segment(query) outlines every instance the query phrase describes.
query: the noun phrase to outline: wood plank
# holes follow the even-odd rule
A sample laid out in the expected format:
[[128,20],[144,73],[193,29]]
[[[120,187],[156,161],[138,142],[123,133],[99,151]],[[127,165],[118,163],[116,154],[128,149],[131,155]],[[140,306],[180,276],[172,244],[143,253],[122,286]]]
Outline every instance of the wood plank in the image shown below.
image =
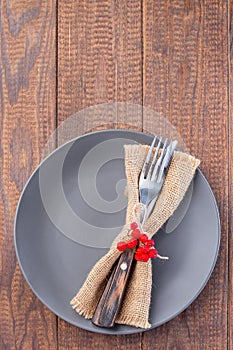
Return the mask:
[[0,204],[0,279],[0,349],[56,349],[56,318],[34,295],[24,280],[15,257],[13,235],[13,224],[16,206],[19,196],[28,177],[38,164],[44,146],[48,137],[55,125],[55,58],[56,48],[55,43],[56,5],[54,1],[13,1],[3,0],[1,4],[0,21],[0,114],[0,138],[1,142],[0,155],[0,185],[1,189]]
[[233,113],[232,115],[233,107],[233,45],[232,47],[233,39],[233,11],[232,2],[230,1],[228,2],[229,6],[228,13],[229,14],[228,21],[229,38],[228,47],[229,69],[229,119],[230,123],[229,134],[229,187],[229,271],[229,284],[228,291],[229,289],[228,306],[228,344],[229,350],[233,350],[233,278],[232,274],[233,268],[233,238],[232,234],[233,230],[233,217],[232,219],[233,207],[233,173],[232,169],[233,165],[233,150],[232,146],[233,126],[232,122],[233,118]]
[[[59,126],[63,121],[67,122],[70,115],[90,106],[105,103],[123,102],[141,104],[142,100],[142,64],[141,41],[141,2],[137,0],[131,1],[110,0],[90,1],[82,0],[78,1],[70,0],[66,1],[59,1],[58,12],[58,122]],[[118,105],[116,109],[114,105],[109,105],[103,112],[97,108],[86,110],[74,122],[73,127],[69,126],[58,131],[58,142],[62,143],[73,135],[75,129],[76,136],[85,132],[99,128],[127,127],[142,128],[142,118],[141,107],[130,108],[130,106]],[[140,349],[141,335],[127,336],[108,336],[91,333],[70,325],[59,319],[58,328],[59,349],[128,349]]]
[[[141,2],[136,0],[129,3],[117,1],[103,0],[99,2],[94,1],[90,3],[84,0],[79,2],[69,0],[68,2],[60,1],[58,8],[58,117],[59,123],[83,108],[103,103],[118,102],[124,102],[138,104],[142,104],[142,77],[141,28]],[[112,115],[110,110],[108,123],[123,122],[121,117],[118,121],[116,115]],[[133,117],[135,126],[142,121]],[[92,117],[91,123],[95,122]]]
[[[227,244],[228,240],[228,72],[227,49],[227,16],[228,10],[226,1],[215,0],[206,2],[202,1],[159,1],[145,0],[143,8],[144,58],[144,67],[143,71],[144,79],[144,104],[164,114],[179,130],[190,152],[201,159],[201,168],[206,176],[215,194],[220,211],[222,235],[220,252],[216,267],[205,289],[194,303],[183,313],[167,324],[157,329],[146,332],[143,336],[143,350],[151,349],[151,343],[155,349],[227,349],[227,322],[228,256]],[[144,125],[153,123],[144,119]]]

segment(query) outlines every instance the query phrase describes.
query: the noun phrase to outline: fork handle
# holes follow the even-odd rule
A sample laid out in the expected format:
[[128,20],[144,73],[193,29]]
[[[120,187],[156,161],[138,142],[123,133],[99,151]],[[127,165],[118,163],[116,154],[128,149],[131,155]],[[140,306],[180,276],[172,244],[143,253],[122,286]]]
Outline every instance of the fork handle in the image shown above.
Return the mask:
[[93,317],[92,319],[92,323],[100,327],[110,328],[114,326],[116,317],[120,308],[123,298],[128,279],[129,279],[131,268],[132,270],[135,249],[126,249],[121,255],[115,268],[113,269],[106,285],[103,293],[99,301]]

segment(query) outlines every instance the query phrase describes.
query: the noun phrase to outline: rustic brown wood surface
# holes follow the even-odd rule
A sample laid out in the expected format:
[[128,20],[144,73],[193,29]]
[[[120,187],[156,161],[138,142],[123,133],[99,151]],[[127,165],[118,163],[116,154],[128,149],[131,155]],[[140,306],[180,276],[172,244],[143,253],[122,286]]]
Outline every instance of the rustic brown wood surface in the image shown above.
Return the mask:
[[201,168],[209,181],[217,200],[220,212],[222,233],[220,252],[216,267],[205,289],[197,299],[188,309],[175,319],[160,328],[143,335],[143,349],[150,349],[153,342],[155,348],[164,348],[160,345],[165,343],[165,348],[188,349],[226,349],[228,333],[227,307],[228,289],[228,275],[232,275],[232,270],[228,270],[228,173],[229,166],[228,159],[229,140],[228,129],[229,122],[228,97],[228,8],[226,2],[216,1],[200,2],[196,1],[186,2],[176,1],[172,4],[160,6],[150,0],[145,2],[143,11],[146,22],[144,31],[145,35],[144,66],[144,104],[157,109],[173,122],[179,129],[191,153],[201,158]]
[[233,45],[232,39],[233,37],[233,12],[232,3],[230,3],[228,11],[229,13],[228,29],[229,35],[228,51],[229,63],[229,229],[228,260],[229,281],[228,292],[229,290],[228,299],[228,331],[229,329],[228,337],[229,349],[233,350],[233,275],[232,271],[233,265],[233,241],[232,232],[233,228],[232,211],[233,186],[233,172],[231,171],[233,162],[233,150],[232,145],[233,127],[232,123],[233,97]]
[[[232,87],[232,9],[230,0],[191,1],[185,0],[123,0],[76,1],[72,0],[16,1],[2,0],[0,10],[0,143],[0,185],[1,189],[0,206],[0,349],[90,350],[95,349],[195,349],[233,349],[233,284],[232,277],[233,255],[233,242],[230,229],[232,225],[232,176],[230,170],[233,159],[230,141],[232,133],[231,112],[233,98]],[[73,326],[58,318],[39,302],[25,282],[15,257],[13,239],[13,221],[19,195],[28,177],[38,164],[49,135],[71,115],[87,107],[106,102],[125,102],[145,105],[164,115],[178,128],[191,152],[202,160],[201,167],[212,187],[220,210],[222,234],[220,252],[216,267],[204,291],[186,311],[168,323],[156,329],[134,335],[122,336],[109,336],[91,333]],[[148,130],[154,122],[153,118],[146,117],[140,108],[133,114],[120,106],[116,109],[108,108],[105,117],[98,112],[86,113],[84,127],[81,122],[77,127],[79,131],[104,127],[122,127]],[[62,144],[65,135],[58,130],[57,142]]]
[[27,179],[39,162],[43,147],[56,124],[55,62],[56,44],[55,38],[56,28],[56,5],[53,0],[45,2],[26,1],[2,1],[0,12],[0,41],[1,47],[0,58],[0,99],[1,117],[0,132],[1,148],[0,153],[1,165],[0,184],[1,188],[0,209],[0,254],[0,349],[57,349],[57,336],[56,317],[47,308],[42,305],[32,292],[23,278],[15,256],[13,238],[13,225],[16,206],[20,194]]

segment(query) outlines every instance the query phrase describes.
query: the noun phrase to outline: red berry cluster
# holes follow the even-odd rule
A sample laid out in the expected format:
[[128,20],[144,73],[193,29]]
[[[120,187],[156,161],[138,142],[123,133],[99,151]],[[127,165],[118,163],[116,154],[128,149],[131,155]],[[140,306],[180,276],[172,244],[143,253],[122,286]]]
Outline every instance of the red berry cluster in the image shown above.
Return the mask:
[[147,235],[143,233],[141,233],[136,222],[132,222],[130,226],[131,231],[131,235],[133,238],[126,242],[120,242],[117,244],[117,248],[119,251],[123,251],[128,248],[134,248],[140,243],[142,244],[136,249],[135,256],[134,256],[137,261],[147,262],[150,258],[157,258],[158,254],[158,252],[154,247],[154,242],[151,238],[150,240]]

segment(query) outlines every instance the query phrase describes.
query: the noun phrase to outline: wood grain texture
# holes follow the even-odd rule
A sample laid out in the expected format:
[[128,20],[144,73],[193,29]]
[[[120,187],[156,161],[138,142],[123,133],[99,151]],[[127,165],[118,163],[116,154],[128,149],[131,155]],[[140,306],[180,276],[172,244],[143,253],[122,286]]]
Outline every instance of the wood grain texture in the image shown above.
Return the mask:
[[[0,186],[0,349],[44,350],[127,349],[183,349],[188,350],[211,349],[233,349],[233,278],[232,199],[233,195],[232,148],[231,141],[233,133],[231,118],[233,96],[232,80],[232,5],[230,0],[134,0],[130,1],[110,0],[77,1],[51,0],[1,0],[0,5]],[[23,278],[15,257],[13,242],[13,220],[19,195],[27,179],[39,162],[49,134],[72,114],[90,106],[112,102],[123,102],[138,104],[133,110],[129,105],[108,106],[103,116],[101,109],[90,109],[79,116],[75,125],[78,134],[88,130],[117,127],[149,130],[154,122],[153,116],[143,114],[140,104],[144,104],[162,114],[174,124],[181,133],[190,152],[201,159],[201,167],[212,187],[220,209],[222,233],[220,253],[213,275],[198,299],[184,312],[173,320],[157,329],[130,336],[111,336],[96,334],[74,327],[59,319],[57,332],[57,319],[33,294]],[[58,143],[64,142],[75,130],[58,130]]]
[[[140,129],[142,125],[142,115],[140,106],[133,109],[122,104],[116,107],[110,104],[118,101],[137,104],[142,104],[142,60],[141,15],[141,1],[137,0],[129,1],[112,0],[88,1],[83,0],[79,1],[69,0],[67,1],[59,1],[58,6],[58,125],[67,120],[69,116],[87,107],[105,103],[110,103],[101,114],[101,109],[95,108],[79,114],[77,121],[72,121],[73,127],[68,127],[67,133],[62,130],[58,131],[58,143],[63,142],[72,131],[75,124],[76,135],[94,129],[113,128],[118,125],[126,127],[133,124],[134,128]],[[119,337],[94,334],[69,325],[63,321],[59,319],[58,330],[59,349],[63,350],[70,349],[132,349],[139,350],[141,346],[141,335],[125,336]]]
[[43,306],[30,289],[22,276],[15,256],[13,238],[13,222],[18,198],[28,177],[38,164],[46,139],[55,126],[55,25],[55,3],[51,1],[15,1],[1,0],[0,21],[0,110],[1,116],[0,123],[0,185],[1,189],[0,206],[0,249],[1,253],[0,270],[0,349],[20,349],[24,350],[35,349],[56,349],[56,318],[48,309]]
[[233,350],[233,271],[233,233],[232,235],[233,229],[233,174],[233,146],[232,142],[233,134],[233,125],[232,121],[233,117],[233,59],[233,11],[232,2],[230,2],[228,12],[228,22],[229,38],[228,47],[229,69],[229,123],[230,121],[229,130],[229,191],[229,257],[228,255],[229,264],[228,275],[229,279],[229,283],[228,310],[228,345],[230,350]]
[[[214,191],[220,211],[222,235],[220,252],[216,267],[206,287],[199,297],[187,310],[164,326],[148,332],[143,335],[143,349],[151,349],[151,343],[157,349],[227,349],[227,333],[228,255],[228,131],[228,64],[227,49],[228,41],[227,20],[228,10],[226,1],[159,1],[145,0],[143,8],[144,57],[143,74],[143,102],[166,116],[179,129],[190,152],[201,159],[201,167]],[[151,124],[152,120],[147,120],[143,117],[143,125]]]
[[[58,117],[59,123],[66,118],[81,109],[97,104],[121,101],[138,104],[142,102],[142,66],[141,47],[142,43],[141,36],[141,5],[140,1],[125,2],[104,0],[88,2],[83,0],[78,2],[70,0],[68,2],[60,1],[58,7]],[[116,119],[116,115],[112,116],[110,110],[109,122],[123,122]],[[133,120],[135,126],[137,121]]]
[[[103,327],[109,328],[114,327],[116,318],[119,310],[122,304],[123,299],[125,290],[130,278],[132,274],[132,269],[135,265],[133,264],[135,249],[126,249],[121,255],[118,261],[112,270],[107,283],[105,287],[104,291],[99,301],[92,319],[92,323],[98,326]],[[125,264],[126,267],[123,269],[121,264]]]

